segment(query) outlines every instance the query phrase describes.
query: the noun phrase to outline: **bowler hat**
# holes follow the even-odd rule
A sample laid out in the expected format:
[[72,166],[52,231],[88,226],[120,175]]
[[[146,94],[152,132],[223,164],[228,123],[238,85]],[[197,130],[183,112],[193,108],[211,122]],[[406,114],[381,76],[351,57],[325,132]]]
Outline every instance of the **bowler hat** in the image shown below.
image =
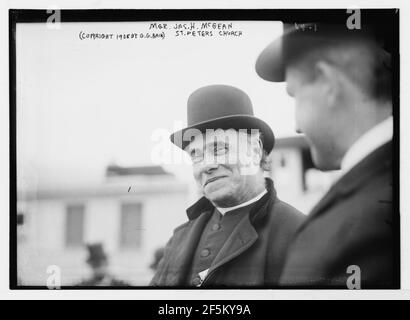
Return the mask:
[[97,243],[95,244],[88,244],[87,247],[89,255],[87,259],[87,262],[92,265],[98,265],[107,260],[107,257],[104,251],[103,247],[101,243]]
[[187,120],[189,126],[172,134],[170,137],[171,142],[183,149],[191,142],[188,138],[185,142],[184,133],[190,129],[196,129],[203,133],[208,129],[237,129],[258,129],[262,133],[263,147],[268,154],[273,148],[275,139],[272,130],[269,125],[260,119],[254,116],[253,111],[252,102],[246,93],[239,89],[228,85],[210,85],[198,89],[191,94],[187,103]]
[[349,41],[364,42],[362,41],[372,42],[380,48],[386,44],[387,31],[383,31],[375,26],[366,25],[362,25],[360,29],[350,29],[343,23],[336,24],[316,23],[295,23],[291,24],[284,24],[284,30],[283,34],[272,42],[262,51],[257,59],[255,67],[257,74],[263,79],[274,82],[281,82],[285,80],[286,65],[314,49],[317,49],[327,45]]

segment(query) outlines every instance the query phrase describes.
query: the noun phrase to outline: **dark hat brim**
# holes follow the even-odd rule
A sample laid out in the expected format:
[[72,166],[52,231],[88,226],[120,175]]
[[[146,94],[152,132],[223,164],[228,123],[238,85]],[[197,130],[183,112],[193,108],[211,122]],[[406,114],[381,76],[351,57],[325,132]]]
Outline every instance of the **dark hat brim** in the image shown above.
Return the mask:
[[171,142],[183,150],[188,146],[191,141],[184,141],[183,137],[185,132],[189,129],[198,129],[201,133],[205,133],[207,129],[221,129],[225,130],[232,129],[238,130],[243,129],[259,129],[262,134],[264,150],[268,153],[272,151],[275,142],[275,138],[272,130],[268,124],[262,120],[256,117],[248,115],[233,115],[218,118],[198,123],[175,132],[170,137]]
[[273,82],[281,82],[285,81],[285,69],[286,67],[283,55],[283,38],[287,35],[284,35],[279,38],[275,40],[266,47],[260,54],[256,62],[255,69],[257,73],[262,79]]
[[283,34],[273,41],[262,51],[258,57],[255,65],[255,69],[257,73],[262,79],[273,82],[281,82],[285,81],[286,69],[289,63],[313,50],[332,44],[355,41],[361,44],[363,41],[375,44],[380,48],[386,40],[384,35],[377,35],[377,30],[374,30],[374,26],[363,26],[358,30],[351,30],[347,28],[345,24],[331,24],[309,23],[299,27],[292,26],[285,28]]

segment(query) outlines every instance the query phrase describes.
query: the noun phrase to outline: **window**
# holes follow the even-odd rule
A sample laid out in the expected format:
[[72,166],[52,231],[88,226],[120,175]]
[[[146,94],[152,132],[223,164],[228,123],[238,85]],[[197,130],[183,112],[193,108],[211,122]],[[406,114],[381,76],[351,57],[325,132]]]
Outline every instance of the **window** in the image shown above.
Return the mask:
[[66,209],[66,245],[70,247],[75,247],[83,245],[84,231],[84,212],[85,210],[84,205],[68,205]]
[[121,207],[121,219],[120,242],[120,246],[123,248],[137,248],[141,247],[142,241],[142,207],[141,203],[124,203]]

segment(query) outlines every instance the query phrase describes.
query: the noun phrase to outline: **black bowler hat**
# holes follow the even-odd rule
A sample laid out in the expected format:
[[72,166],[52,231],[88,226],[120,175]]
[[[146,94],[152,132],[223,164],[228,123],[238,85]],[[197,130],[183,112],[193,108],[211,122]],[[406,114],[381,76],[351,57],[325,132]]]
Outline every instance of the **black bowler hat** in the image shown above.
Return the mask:
[[388,31],[376,26],[362,25],[360,29],[349,29],[345,23],[334,24],[316,23],[295,23],[291,24],[284,24],[284,33],[267,46],[260,54],[256,62],[255,68],[258,75],[265,80],[275,82],[281,82],[285,81],[285,76],[286,66],[292,61],[315,49],[328,45],[350,41],[355,41],[359,43],[364,41],[373,43],[376,48],[381,49],[386,65],[390,65],[390,54],[383,50],[383,47],[389,51],[388,36]]
[[97,266],[107,261],[107,256],[104,251],[104,249],[101,243],[97,243],[95,244],[88,244],[87,247],[89,255],[87,259],[87,263],[91,265]]
[[273,148],[275,139],[272,130],[269,125],[260,119],[254,116],[252,104],[250,99],[246,93],[239,89],[228,85],[210,85],[198,89],[191,94],[188,100],[187,107],[187,111],[188,127],[174,133],[169,137],[172,142],[183,150],[192,141],[184,141],[183,136],[188,129],[196,129],[203,133],[208,129],[222,129],[226,130],[231,129],[259,129],[262,134],[263,144],[264,149],[268,154]]

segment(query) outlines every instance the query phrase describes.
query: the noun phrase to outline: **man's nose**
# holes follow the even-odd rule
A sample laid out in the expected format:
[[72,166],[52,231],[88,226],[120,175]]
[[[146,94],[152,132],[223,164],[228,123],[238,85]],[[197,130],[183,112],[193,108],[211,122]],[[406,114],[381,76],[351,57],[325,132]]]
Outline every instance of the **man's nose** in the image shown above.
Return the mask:
[[217,169],[218,168],[218,164],[215,158],[216,157],[205,157],[201,164],[201,172],[204,172],[209,173]]

